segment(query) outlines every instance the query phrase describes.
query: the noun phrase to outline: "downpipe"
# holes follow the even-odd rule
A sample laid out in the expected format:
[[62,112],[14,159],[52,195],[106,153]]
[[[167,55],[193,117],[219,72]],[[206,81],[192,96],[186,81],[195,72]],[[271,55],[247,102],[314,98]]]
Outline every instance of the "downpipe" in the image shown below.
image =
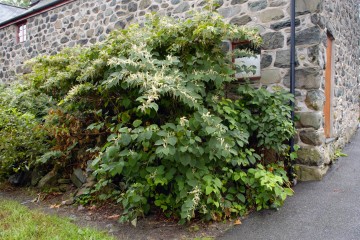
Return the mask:
[[[290,92],[294,97],[295,99],[295,0],[291,0],[290,10],[291,14],[291,27],[290,48]],[[295,186],[297,182],[296,179],[294,175],[294,166],[292,161],[289,156],[286,163],[289,179]],[[294,127],[295,125],[295,112],[294,114],[295,103],[294,101],[290,101],[291,113],[291,120]],[[290,152],[289,150],[289,155],[294,152],[294,137],[292,137],[289,142]]]

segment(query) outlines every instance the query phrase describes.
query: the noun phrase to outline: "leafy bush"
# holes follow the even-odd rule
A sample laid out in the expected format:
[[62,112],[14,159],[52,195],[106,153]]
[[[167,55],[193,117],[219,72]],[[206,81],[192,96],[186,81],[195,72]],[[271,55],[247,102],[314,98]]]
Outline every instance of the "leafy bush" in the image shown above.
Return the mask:
[[[269,141],[268,133],[273,133],[278,141],[283,141],[293,134],[292,126],[288,119],[289,109],[278,116],[279,120],[272,120],[269,124],[268,116],[260,110],[266,111],[281,112],[284,102],[276,104],[274,102],[289,99],[289,95],[284,93],[271,94],[262,89],[257,90],[246,87],[247,94],[257,96],[266,96],[267,101],[252,101],[252,105],[258,104],[256,116],[245,107],[249,99],[245,97],[235,101],[229,99],[225,99],[219,102],[215,110],[202,109],[175,120],[161,125],[153,124],[143,124],[141,119],[135,120],[130,127],[119,124],[117,128],[117,134],[109,135],[106,147],[92,164],[98,169],[94,172],[100,180],[98,187],[103,186],[116,176],[121,176],[121,182],[128,190],[120,195],[118,199],[126,209],[123,220],[131,220],[148,212],[152,204],[158,206],[168,215],[175,214],[185,221],[195,217],[196,211],[208,219],[220,219],[237,214],[244,214],[248,208],[254,206],[258,209],[281,206],[287,195],[291,195],[291,190],[282,186],[288,182],[286,174],[281,163],[269,165],[265,168],[261,163],[265,160],[264,156],[260,156],[250,145],[284,151],[284,145],[274,141]],[[262,134],[265,127],[271,127],[274,131],[266,130],[267,134]],[[255,142],[249,142],[252,137]]]
[[[33,72],[27,75],[33,86],[59,102],[58,107],[49,113],[46,124],[52,131],[52,135],[56,141],[54,151],[46,154],[41,158],[44,163],[55,158],[59,165],[80,164],[94,155],[92,166],[98,182],[95,191],[106,192],[100,197],[117,199],[125,210],[121,220],[136,222],[137,217],[148,213],[154,205],[168,216],[177,216],[182,223],[198,216],[208,219],[219,220],[245,213],[250,207],[259,209],[280,206],[291,192],[281,158],[286,152],[285,141],[295,133],[290,121],[289,94],[277,92],[271,93],[245,85],[239,88],[239,99],[225,99],[225,86],[234,81],[235,70],[252,71],[244,66],[235,66],[230,59],[235,56],[251,56],[250,50],[241,50],[227,56],[222,50],[221,43],[223,39],[252,42],[256,47],[262,42],[256,31],[228,24],[217,14],[212,12],[202,12],[185,21],[151,16],[142,26],[135,24],[124,30],[114,31],[105,42],[88,48],[67,49],[56,55],[39,57],[30,62]],[[267,150],[274,151],[279,155],[271,165],[264,155]]]
[[37,158],[47,151],[49,145],[47,141],[46,133],[42,128],[40,124],[41,118],[46,112],[46,107],[49,103],[49,99],[42,95],[35,95],[34,92],[24,85],[13,84],[12,86],[0,88],[0,177],[2,178],[7,177],[13,173],[24,170],[29,170],[31,166],[33,166]]

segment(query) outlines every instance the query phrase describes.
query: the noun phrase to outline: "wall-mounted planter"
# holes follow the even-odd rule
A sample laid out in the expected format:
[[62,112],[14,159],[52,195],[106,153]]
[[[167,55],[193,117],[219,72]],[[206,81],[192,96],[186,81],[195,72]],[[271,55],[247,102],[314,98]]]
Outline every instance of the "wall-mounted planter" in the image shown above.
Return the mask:
[[242,79],[260,79],[261,75],[261,69],[260,64],[261,60],[260,49],[256,49],[252,46],[250,42],[247,41],[243,42],[232,42],[228,40],[224,40],[222,44],[222,47],[225,52],[235,51],[233,50],[238,49],[248,49],[253,51],[256,55],[251,57],[246,57],[234,58],[233,61],[235,64],[248,67],[252,67],[254,71],[248,72],[249,73],[243,72],[239,72],[235,74],[235,77],[241,80]]
[[235,57],[234,62],[239,65],[244,65],[247,67],[254,67],[255,72],[243,73],[245,72],[236,73],[235,76],[236,78],[241,79],[249,78],[252,79],[257,79],[261,77],[261,71],[260,64],[261,58],[259,53],[257,56],[251,57],[236,58]]

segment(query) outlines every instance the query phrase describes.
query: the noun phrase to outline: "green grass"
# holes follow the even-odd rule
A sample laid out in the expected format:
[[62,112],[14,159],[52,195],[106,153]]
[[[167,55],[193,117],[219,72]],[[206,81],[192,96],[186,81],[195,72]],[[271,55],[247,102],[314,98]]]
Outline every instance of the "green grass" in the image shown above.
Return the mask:
[[82,240],[80,239],[89,240],[113,240],[113,238],[101,232],[87,228],[80,228],[70,222],[70,220],[53,216],[47,215],[38,211],[32,211],[16,202],[10,201],[0,200],[0,239],[3,240],[57,240]]

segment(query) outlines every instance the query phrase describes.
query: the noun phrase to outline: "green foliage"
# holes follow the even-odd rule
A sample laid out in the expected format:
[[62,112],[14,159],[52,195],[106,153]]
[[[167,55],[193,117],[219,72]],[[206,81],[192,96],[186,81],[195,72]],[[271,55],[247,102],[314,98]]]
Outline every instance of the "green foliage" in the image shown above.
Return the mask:
[[[286,142],[295,132],[290,120],[288,102],[292,99],[289,94],[278,92],[272,93],[245,85],[239,88],[239,99],[227,99],[224,90],[226,85],[234,81],[235,70],[252,71],[244,66],[234,66],[231,54],[226,56],[221,47],[221,40],[228,39],[251,42],[255,46],[261,45],[261,39],[255,31],[225,23],[219,14],[211,12],[194,13],[191,19],[179,20],[150,16],[142,27],[136,23],[125,30],[114,31],[106,41],[86,49],[82,48],[67,49],[56,55],[39,57],[29,63],[34,71],[26,76],[34,88],[50,96],[58,102],[58,107],[50,111],[46,119],[45,128],[55,140],[53,151],[45,154],[39,160],[45,163],[55,161],[64,167],[80,164],[93,157],[94,176],[99,180],[94,190],[101,199],[116,199],[125,208],[121,221],[131,221],[135,226],[138,217],[146,215],[155,207],[162,210],[166,216],[176,216],[183,223],[197,217],[218,220],[244,214],[251,208],[261,209],[280,206],[288,195],[292,195],[281,159],[286,153]],[[276,152],[276,158],[269,160],[266,155],[267,150]],[[241,50],[233,54],[247,56],[250,50]]]
[[343,153],[341,149],[336,149],[333,156],[333,159],[337,159],[341,157],[346,157],[349,156],[345,153]]
[[243,179],[244,183],[250,186],[251,192],[252,197],[250,201],[254,201],[253,203],[257,208],[257,210],[266,209],[270,207],[277,208],[282,205],[287,196],[292,196],[293,192],[291,188],[287,188],[281,187],[285,184],[288,184],[288,179],[285,172],[281,168],[279,169],[277,165],[268,165],[266,170],[262,165],[257,165],[257,168],[248,170],[247,177]]
[[31,166],[35,163],[36,158],[45,152],[49,146],[46,140],[46,133],[42,128],[40,124],[40,116],[44,114],[48,99],[41,95],[35,95],[34,92],[24,85],[14,85],[9,87],[1,87],[0,92],[0,177],[2,178],[20,170],[29,170]]
[[268,149],[273,149],[284,154],[287,146],[283,144],[288,138],[294,134],[293,123],[289,121],[291,108],[288,103],[293,100],[292,95],[287,93],[284,91],[278,91],[271,93],[263,89],[260,89],[253,92],[249,86],[246,86],[240,89],[239,94],[241,96],[244,108],[250,110],[254,119],[254,125],[250,124],[251,128],[249,130],[252,135],[256,135],[258,146],[262,146]]
[[16,108],[19,112],[24,113],[29,113],[33,115],[38,119],[40,119],[48,113],[48,109],[54,105],[54,101],[46,95],[29,86],[29,84],[25,83],[20,83],[14,82],[10,86],[0,85],[0,97],[1,101],[0,106],[8,108]]
[[[117,134],[110,135],[105,149],[93,163],[96,169],[95,174],[102,180],[122,176],[127,189],[118,199],[123,205],[126,210],[122,220],[131,220],[148,212],[151,204],[150,199],[168,215],[174,214],[179,216],[182,220],[191,220],[197,211],[206,218],[219,220],[224,217],[245,213],[249,206],[254,206],[258,209],[281,206],[287,195],[291,195],[291,191],[283,186],[288,180],[281,164],[268,165],[269,171],[260,164],[256,164],[264,160],[249,145],[254,144],[249,141],[252,136],[258,147],[284,150],[285,145],[275,142],[268,142],[262,141],[264,135],[258,134],[265,130],[252,126],[260,126],[268,121],[267,115],[258,110],[264,104],[264,111],[270,108],[275,112],[283,108],[282,104],[271,106],[273,101],[261,102],[257,109],[259,116],[254,115],[244,107],[250,99],[244,98],[235,101],[228,99],[221,101],[213,113],[202,111],[195,111],[188,119],[184,117],[177,119],[172,123],[166,123],[160,126],[155,124],[140,127],[141,120],[135,120],[131,127],[118,127]],[[273,121],[271,127],[276,131],[266,131],[277,135],[276,127],[284,125],[281,121],[277,122]],[[266,90],[257,90],[246,87],[249,94],[260,95]],[[289,138],[294,131],[289,123],[287,132],[283,133]],[[277,93],[272,94],[274,99],[281,98],[282,94]],[[282,135],[277,140],[282,141],[287,139]],[[285,121],[289,122],[287,115],[283,113]],[[288,94],[282,99],[287,100]]]
[[71,240],[114,240],[115,238],[103,232],[87,227],[80,228],[70,221],[72,219],[61,218],[53,214],[46,215],[43,211],[35,210],[31,210],[26,206],[17,202],[0,199],[0,239],[5,240],[22,240],[20,239],[35,240],[62,239]]

